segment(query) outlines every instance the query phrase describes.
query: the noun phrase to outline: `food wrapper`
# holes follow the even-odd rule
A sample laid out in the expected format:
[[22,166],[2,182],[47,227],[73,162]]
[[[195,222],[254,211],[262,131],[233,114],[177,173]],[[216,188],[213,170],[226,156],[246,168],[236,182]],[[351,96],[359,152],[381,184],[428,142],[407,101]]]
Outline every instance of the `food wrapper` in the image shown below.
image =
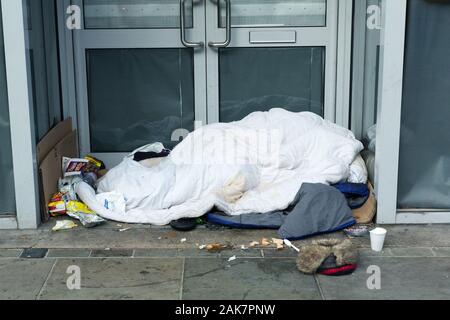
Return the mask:
[[65,220],[61,221],[57,221],[55,226],[52,229],[52,231],[59,231],[72,229],[78,227],[73,221],[68,220]]
[[88,160],[89,163],[87,167],[84,172],[92,172],[99,173],[97,172],[106,168],[105,164],[100,160],[92,156],[87,156],[83,159]]
[[90,210],[88,206],[81,202],[75,201],[69,201],[66,206],[67,212],[67,213],[82,212],[86,214],[96,214],[91,210]]
[[51,216],[55,217],[58,216],[65,215],[67,211],[66,208],[66,204],[67,202],[72,200],[72,195],[69,194],[64,192],[58,192],[53,196],[48,205],[48,209]]
[[50,202],[48,205],[48,209],[51,216],[54,217],[61,216],[66,214],[66,206],[64,201],[57,201],[53,202]]
[[67,211],[67,215],[71,217],[80,221],[84,227],[91,228],[99,225],[107,221],[96,214],[91,210],[84,204],[80,202],[76,201],[71,201],[66,204]]
[[89,160],[83,159],[70,158],[64,157],[63,160],[63,176],[64,178],[76,176],[82,176],[83,173],[85,168],[89,163]]

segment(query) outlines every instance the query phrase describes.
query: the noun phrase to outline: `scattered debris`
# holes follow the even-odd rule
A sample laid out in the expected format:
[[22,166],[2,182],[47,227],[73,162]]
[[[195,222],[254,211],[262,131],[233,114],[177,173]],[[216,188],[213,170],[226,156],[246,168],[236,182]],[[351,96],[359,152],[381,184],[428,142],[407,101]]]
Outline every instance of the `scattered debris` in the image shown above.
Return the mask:
[[229,244],[213,243],[214,244],[202,245],[201,245],[197,247],[201,250],[205,250],[205,249],[210,252],[220,252],[225,250],[229,250],[233,249],[233,246]]
[[228,261],[229,262],[234,261],[238,258],[235,256],[233,256],[229,258]]
[[57,221],[55,226],[54,226],[52,230],[55,231],[69,230],[74,228],[78,227],[78,225],[72,221],[68,220],[60,220],[62,221]]
[[119,229],[119,232],[123,232],[133,229],[130,227],[127,228]]
[[369,226],[365,225],[357,225],[352,227],[344,229],[344,232],[347,236],[352,237],[368,237],[369,235]]
[[233,246],[229,244],[225,244],[215,243],[216,244],[211,244],[206,246],[206,249],[210,252],[220,252],[225,250],[229,250],[233,249]]
[[272,238],[272,242],[276,245],[277,250],[283,250],[284,248],[284,241],[280,239]]
[[251,242],[249,246],[251,247],[255,247],[260,245],[260,243],[256,241],[252,241],[254,242]]
[[279,239],[273,238],[271,240],[266,238],[262,238],[258,243],[258,241],[254,241],[250,243],[249,247],[253,248],[256,247],[262,247],[277,246],[275,247],[279,250],[285,249],[284,248],[283,240]]

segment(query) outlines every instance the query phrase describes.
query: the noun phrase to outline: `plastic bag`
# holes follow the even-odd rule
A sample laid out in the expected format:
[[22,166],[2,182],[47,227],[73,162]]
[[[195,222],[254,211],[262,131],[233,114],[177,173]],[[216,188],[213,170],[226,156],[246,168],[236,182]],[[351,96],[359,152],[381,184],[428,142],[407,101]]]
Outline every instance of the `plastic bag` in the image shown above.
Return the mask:
[[124,214],[126,211],[126,201],[123,195],[117,192],[110,192],[106,193],[102,193],[95,196],[97,200],[105,209]]
[[75,190],[75,185],[81,181],[83,180],[79,177],[69,177],[65,178],[60,178],[58,182],[58,188],[59,192],[67,195],[66,197],[67,201],[75,201],[77,200],[77,196]]

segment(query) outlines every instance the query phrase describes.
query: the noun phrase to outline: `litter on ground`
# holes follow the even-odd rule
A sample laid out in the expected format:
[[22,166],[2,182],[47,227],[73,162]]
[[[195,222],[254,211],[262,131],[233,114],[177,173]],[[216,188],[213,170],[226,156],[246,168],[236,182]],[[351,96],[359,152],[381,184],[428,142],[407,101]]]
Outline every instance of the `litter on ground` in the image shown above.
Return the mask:
[[72,221],[68,220],[63,220],[61,221],[57,221],[55,226],[51,229],[54,231],[56,231],[69,230],[78,227],[78,225]]
[[272,242],[276,245],[277,250],[280,250],[284,249],[284,244],[283,240],[274,238],[272,238]]
[[284,244],[283,240],[279,239],[273,238],[271,240],[266,238],[262,238],[258,243],[258,241],[254,241],[249,244],[249,247],[253,248],[256,247],[275,247],[279,250],[285,249],[284,248]]
[[251,242],[249,246],[252,247],[260,246],[259,245],[260,243],[256,241],[252,241],[254,242]]
[[345,234],[349,236],[350,237],[368,237],[369,235],[369,226],[365,225],[357,225],[352,227],[344,229]]
[[216,243],[215,244],[211,244],[206,246],[206,249],[210,252],[218,252],[226,250],[230,250],[234,247],[228,244],[224,244]]

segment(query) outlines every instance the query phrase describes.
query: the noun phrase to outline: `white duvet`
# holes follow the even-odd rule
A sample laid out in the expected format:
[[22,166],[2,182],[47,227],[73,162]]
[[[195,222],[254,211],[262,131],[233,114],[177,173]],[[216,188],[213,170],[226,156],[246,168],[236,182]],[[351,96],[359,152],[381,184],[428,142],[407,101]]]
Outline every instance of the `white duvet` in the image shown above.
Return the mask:
[[[77,185],[77,193],[86,204],[104,218],[127,223],[145,223],[164,226],[174,220],[187,217],[199,217],[211,210],[214,206],[230,215],[237,215],[257,212],[262,213],[285,209],[292,203],[303,182],[332,184],[347,180],[364,183],[368,174],[351,165],[363,149],[362,145],[349,130],[337,126],[312,113],[293,113],[280,109],[273,109],[268,112],[255,112],[241,121],[227,124],[214,124],[203,127],[192,133],[174,149],[170,156],[157,165],[147,167],[126,157],[121,164],[114,168],[98,183],[98,196],[91,187],[84,183]],[[155,152],[164,147],[160,144],[154,144]]]

